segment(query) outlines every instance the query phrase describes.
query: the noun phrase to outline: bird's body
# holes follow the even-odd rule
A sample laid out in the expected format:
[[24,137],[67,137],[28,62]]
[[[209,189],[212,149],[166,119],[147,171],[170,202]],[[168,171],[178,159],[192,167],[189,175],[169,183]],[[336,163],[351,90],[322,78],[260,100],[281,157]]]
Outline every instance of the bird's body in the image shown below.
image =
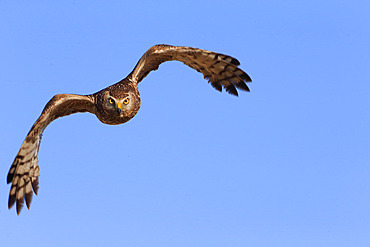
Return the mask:
[[9,210],[16,202],[16,209],[19,214],[25,200],[29,209],[33,194],[33,191],[36,195],[38,191],[38,185],[39,169],[37,157],[43,131],[49,124],[57,118],[80,112],[89,112],[96,115],[99,120],[106,124],[115,125],[125,123],[135,116],[140,108],[141,102],[138,87],[138,83],[151,71],[157,69],[160,64],[166,61],[177,60],[202,73],[215,89],[222,91],[222,87],[226,89],[230,94],[237,95],[236,87],[243,90],[250,91],[245,82],[251,82],[250,77],[243,71],[238,68],[239,62],[234,58],[221,54],[195,48],[187,47],[180,47],[165,45],[157,45],[150,48],[141,58],[131,73],[124,79],[117,83],[90,95],[64,94],[55,95],[46,105],[41,114],[32,127],[21,147],[9,171],[7,178],[7,183],[12,183],[8,204]]

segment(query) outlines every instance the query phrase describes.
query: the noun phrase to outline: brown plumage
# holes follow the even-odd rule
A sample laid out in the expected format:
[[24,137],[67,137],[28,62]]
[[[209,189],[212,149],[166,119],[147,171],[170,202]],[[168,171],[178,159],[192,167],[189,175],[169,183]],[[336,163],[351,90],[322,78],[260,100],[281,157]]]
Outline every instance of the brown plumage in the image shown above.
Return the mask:
[[243,71],[237,67],[240,65],[238,60],[229,56],[195,48],[164,45],[157,45],[150,48],[141,58],[131,73],[124,79],[119,82],[91,95],[59,94],[54,96],[46,105],[43,111],[30,130],[17,155],[9,171],[7,178],[7,183],[12,183],[8,203],[9,210],[16,202],[16,208],[17,214],[19,214],[25,201],[28,209],[32,200],[33,192],[37,195],[38,187],[39,168],[37,158],[39,148],[42,134],[47,125],[57,118],[80,112],[89,112],[95,114],[102,123],[114,125],[123,123],[128,121],[135,116],[139,109],[141,102],[137,84],[141,81],[152,71],[158,69],[159,65],[166,61],[177,60],[202,73],[215,89],[221,92],[223,87],[228,93],[238,96],[236,88],[247,91],[249,91],[248,86],[244,83],[251,82],[250,77]]

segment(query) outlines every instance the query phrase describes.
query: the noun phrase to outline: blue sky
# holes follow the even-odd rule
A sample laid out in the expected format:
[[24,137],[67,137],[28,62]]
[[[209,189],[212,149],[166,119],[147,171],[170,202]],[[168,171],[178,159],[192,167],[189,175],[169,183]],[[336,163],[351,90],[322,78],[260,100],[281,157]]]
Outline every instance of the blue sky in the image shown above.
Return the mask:
[[[1,89],[2,93],[0,176],[4,178],[0,186],[0,237],[2,246],[202,246],[222,247],[231,246],[370,246],[370,62],[369,1],[108,1],[77,1],[0,2]],[[57,93],[91,94],[126,77],[147,48],[160,43],[198,47],[234,56],[241,62],[241,66],[253,79],[250,93],[241,92],[238,98],[215,90],[203,79],[202,75],[178,62],[168,62],[152,73],[139,85],[143,105],[136,117],[126,124],[115,126],[104,125],[92,114],[77,114],[54,121],[45,131],[39,154],[40,176],[40,196],[34,197],[30,212],[24,208],[20,216],[7,208],[8,186],[5,181],[7,172],[27,133],[49,99]]]

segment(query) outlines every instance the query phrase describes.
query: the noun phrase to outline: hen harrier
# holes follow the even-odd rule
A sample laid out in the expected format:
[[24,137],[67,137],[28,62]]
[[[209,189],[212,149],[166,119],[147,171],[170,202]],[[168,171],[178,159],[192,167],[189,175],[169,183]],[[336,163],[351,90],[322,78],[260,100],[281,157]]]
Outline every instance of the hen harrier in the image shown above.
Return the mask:
[[158,69],[159,65],[166,61],[176,60],[181,62],[203,74],[205,79],[208,79],[212,86],[220,92],[224,87],[227,92],[233,95],[238,95],[236,88],[247,91],[250,91],[245,82],[251,82],[251,79],[245,72],[238,68],[240,64],[238,60],[229,56],[205,50],[195,48],[187,47],[164,45],[157,45],[152,47],[142,56],[133,70],[126,78],[113,85],[93,94],[88,95],[62,94],[55,95],[46,105],[41,114],[32,127],[22,145],[9,171],[7,178],[7,183],[12,183],[10,190],[8,205],[9,210],[16,202],[16,210],[18,215],[23,207],[24,199],[29,210],[33,194],[33,190],[37,196],[38,188],[39,167],[37,158],[42,134],[45,128],[55,119],[75,113],[80,112],[89,112],[95,114],[100,121],[104,123],[113,125],[125,123],[135,116],[139,109],[141,104],[140,97],[137,85],[152,71]]

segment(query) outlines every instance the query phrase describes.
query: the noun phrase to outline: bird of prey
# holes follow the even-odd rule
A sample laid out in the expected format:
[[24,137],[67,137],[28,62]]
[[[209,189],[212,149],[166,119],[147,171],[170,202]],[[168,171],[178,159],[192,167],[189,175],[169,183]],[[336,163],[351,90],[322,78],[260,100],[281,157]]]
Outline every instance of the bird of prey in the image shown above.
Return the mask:
[[37,195],[38,191],[39,177],[39,169],[37,157],[43,131],[55,119],[75,113],[82,112],[89,112],[96,115],[99,120],[106,124],[115,125],[125,123],[135,116],[139,109],[141,104],[140,95],[138,89],[138,83],[142,81],[151,71],[158,69],[159,65],[164,62],[174,60],[181,61],[186,65],[202,73],[212,86],[220,92],[223,88],[229,93],[236,96],[238,95],[236,88],[247,91],[250,91],[245,82],[251,82],[251,78],[237,66],[241,65],[238,60],[229,56],[205,50],[190,47],[163,45],[155,45],[148,50],[140,59],[131,73],[125,78],[117,83],[90,95],[64,94],[57,94],[47,103],[39,117],[33,125],[26,137],[10,168],[7,178],[7,183],[11,183],[8,205],[9,210],[15,203],[18,216],[25,201],[29,210],[33,192]]

